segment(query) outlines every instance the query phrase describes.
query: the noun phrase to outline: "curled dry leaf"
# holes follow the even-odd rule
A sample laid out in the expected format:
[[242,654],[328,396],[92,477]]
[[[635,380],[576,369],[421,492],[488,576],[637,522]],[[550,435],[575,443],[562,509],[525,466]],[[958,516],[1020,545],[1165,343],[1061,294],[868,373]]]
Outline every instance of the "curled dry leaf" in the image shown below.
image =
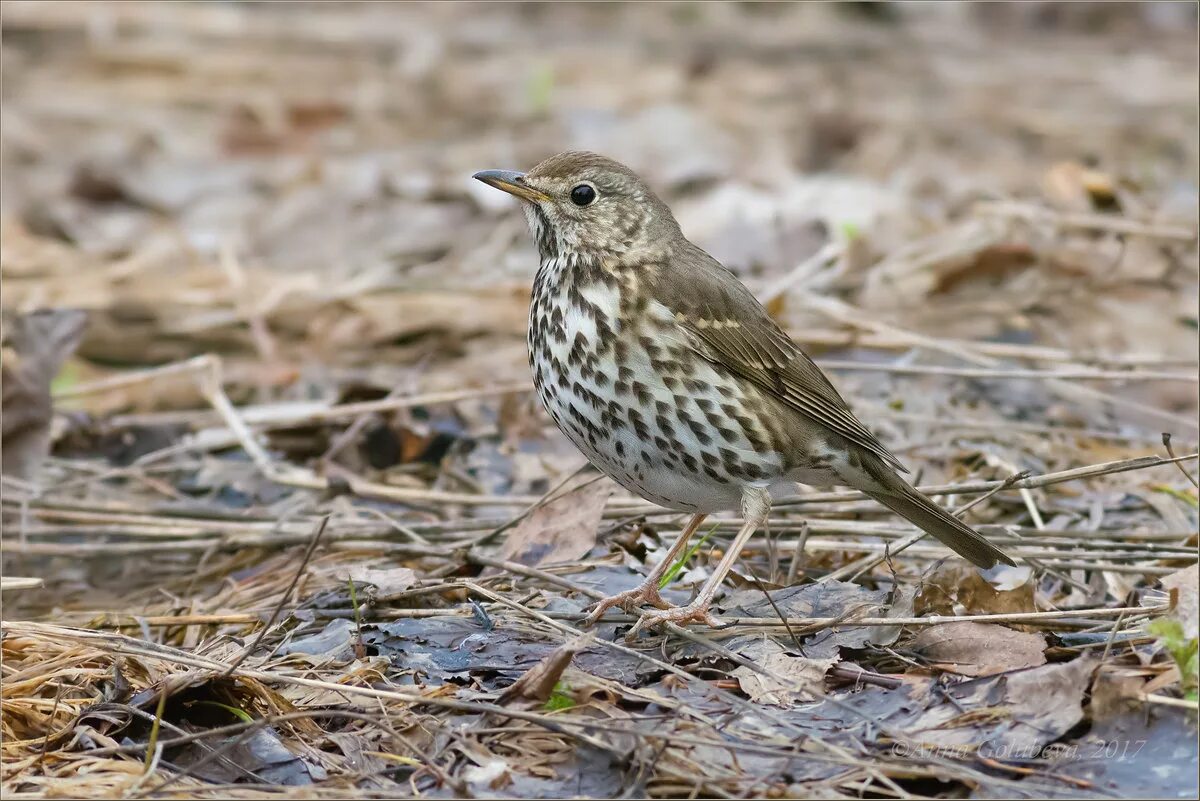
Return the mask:
[[512,777],[508,763],[501,759],[489,759],[478,765],[469,766],[462,771],[462,777],[470,787],[477,791],[485,792],[499,790],[512,782]]
[[510,703],[540,705],[549,700],[553,692],[576,653],[586,647],[592,638],[589,634],[572,639],[560,646],[523,675],[502,693],[499,700],[503,703]]
[[411,587],[416,581],[416,575],[411,568],[382,568],[354,567],[342,576],[354,581],[374,585],[379,596],[386,596],[401,592]]
[[1021,574],[1010,576],[1017,569],[1005,568],[1006,572],[998,575],[996,586],[974,567],[960,563],[946,563],[923,581],[914,602],[914,613],[919,616],[929,614],[961,615],[966,614],[1005,614],[1037,611],[1034,602],[1034,583],[1028,580],[1029,570],[1023,567],[1025,581],[1021,581]]
[[969,676],[985,676],[1016,669],[1038,666],[1046,663],[1044,637],[1040,634],[1020,632],[999,625],[960,621],[925,628],[913,640],[912,647],[923,657],[941,669]]
[[535,509],[508,532],[498,554],[499,558],[530,566],[568,562],[579,559],[588,553],[595,544],[595,539],[605,504],[612,491],[612,485],[606,482],[592,482],[546,503]]
[[1044,665],[999,676],[987,677],[963,682],[949,689],[925,694],[926,709],[914,714],[903,711],[886,720],[928,746],[977,746],[980,753],[1000,757],[1033,753],[1072,729],[1085,717],[1082,702],[1098,659],[1083,657],[1067,663]]
[[[885,617],[893,618],[913,617],[916,591],[914,587],[904,586],[896,590],[891,606],[887,609]],[[895,643],[902,631],[902,626],[875,627],[869,634],[869,642],[874,645],[881,646],[889,646]]]
[[764,637],[755,640],[744,647],[737,649],[739,653],[767,670],[771,675],[765,675],[745,666],[739,666],[730,674],[737,679],[743,691],[753,701],[784,707],[812,697],[804,688],[821,690],[826,672],[838,661],[837,657],[818,659],[791,655],[775,640]]
[[1198,584],[1200,584],[1200,572],[1197,565],[1193,565],[1166,576],[1160,581],[1166,591],[1177,590],[1176,605],[1173,615],[1182,625],[1186,636],[1193,639],[1200,636],[1200,610],[1198,610]]
[[17,319],[11,334],[12,354],[3,365],[3,474],[34,480],[50,449],[50,427],[53,411],[50,393],[51,383],[66,359],[78,345],[85,327],[87,316],[83,311],[71,309],[55,309],[32,312]]

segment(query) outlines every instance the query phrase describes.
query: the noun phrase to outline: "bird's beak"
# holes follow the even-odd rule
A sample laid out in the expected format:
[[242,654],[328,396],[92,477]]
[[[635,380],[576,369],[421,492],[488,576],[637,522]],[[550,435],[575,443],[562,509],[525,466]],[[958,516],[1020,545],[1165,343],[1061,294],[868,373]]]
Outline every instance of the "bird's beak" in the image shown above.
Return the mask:
[[513,195],[521,199],[535,203],[550,200],[550,196],[526,184],[524,180],[525,174],[520,172],[501,170],[485,170],[474,174],[474,178],[484,183]]

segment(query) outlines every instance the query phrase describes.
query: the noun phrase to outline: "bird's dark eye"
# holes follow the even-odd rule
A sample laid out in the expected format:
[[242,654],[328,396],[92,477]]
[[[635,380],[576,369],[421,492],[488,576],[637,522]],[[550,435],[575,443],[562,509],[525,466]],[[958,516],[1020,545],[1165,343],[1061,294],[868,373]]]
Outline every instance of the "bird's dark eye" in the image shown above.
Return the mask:
[[593,187],[587,184],[579,184],[572,189],[570,197],[573,203],[578,206],[583,207],[592,203],[596,197],[596,192]]

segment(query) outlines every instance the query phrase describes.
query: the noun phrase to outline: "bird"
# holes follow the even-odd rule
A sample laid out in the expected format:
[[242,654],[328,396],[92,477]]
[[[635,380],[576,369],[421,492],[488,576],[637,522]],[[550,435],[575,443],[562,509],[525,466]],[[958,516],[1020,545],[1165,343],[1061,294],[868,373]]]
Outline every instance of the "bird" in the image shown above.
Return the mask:
[[[692,515],[671,548],[639,587],[598,601],[584,623],[593,626],[608,609],[650,606],[630,632],[667,623],[721,625],[710,610],[716,593],[749,538],[766,523],[773,499],[798,484],[853,487],[910,521],[982,569],[1015,562],[976,531],[922,494],[900,475],[908,470],[859,419],[823,372],[782,329],[735,274],[685,236],[670,209],[633,170],[596,152],[568,151],[547,158],[528,171],[483,170],[472,177],[520,199],[539,257],[529,308],[527,344],[535,391],[552,420],[599,470],[646,501]],[[743,522],[732,543],[691,602],[673,607],[660,596],[659,583],[707,516],[722,511],[740,511]]]

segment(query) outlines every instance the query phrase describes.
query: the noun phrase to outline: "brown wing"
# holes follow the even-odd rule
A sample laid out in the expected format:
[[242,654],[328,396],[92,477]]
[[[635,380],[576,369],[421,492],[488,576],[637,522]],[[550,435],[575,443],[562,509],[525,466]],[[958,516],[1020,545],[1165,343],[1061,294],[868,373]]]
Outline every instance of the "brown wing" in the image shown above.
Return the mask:
[[693,244],[683,252],[674,254],[669,268],[660,275],[658,298],[676,315],[676,321],[695,350],[707,360],[723,366],[779,398],[800,413],[871,452],[899,471],[909,472],[857,418],[825,375],[773,320],[749,290],[721,264]]

